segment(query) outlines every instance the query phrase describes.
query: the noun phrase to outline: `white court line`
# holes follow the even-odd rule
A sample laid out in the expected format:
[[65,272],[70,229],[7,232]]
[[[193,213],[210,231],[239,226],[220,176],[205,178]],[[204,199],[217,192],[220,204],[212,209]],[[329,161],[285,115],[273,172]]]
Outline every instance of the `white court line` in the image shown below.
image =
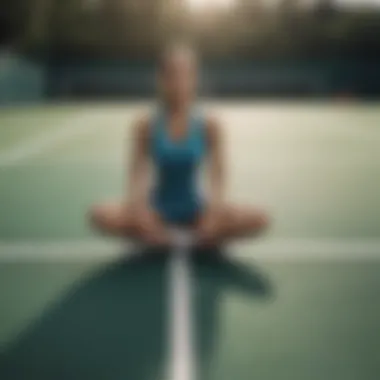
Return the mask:
[[[236,258],[250,258],[262,261],[366,261],[372,260],[380,261],[380,239],[354,239],[350,240],[338,239],[266,239],[232,244],[226,250]],[[97,240],[80,240],[76,241],[62,241],[42,242],[31,241],[9,242],[0,242],[0,262],[35,261],[41,260],[61,262],[76,262],[98,260],[113,260],[124,256],[133,250],[130,245],[119,241]]]
[[[361,156],[354,157],[355,160],[348,160],[352,157],[347,156],[337,158],[331,157],[331,160],[325,156],[323,160],[316,158],[311,160],[307,158],[302,161],[290,160],[285,162],[281,157],[277,159],[273,157],[271,161],[262,162],[247,166],[236,165],[233,172],[237,172],[239,175],[250,174],[256,168],[261,168],[296,167],[306,168],[313,167],[321,168],[352,167],[362,167],[371,168],[380,166],[380,161],[374,160],[369,160],[367,156],[363,155]],[[43,167],[58,167],[59,165],[88,166],[125,166],[124,158],[108,159],[110,158],[100,159],[95,159],[91,157],[78,159],[77,157],[61,157],[53,162],[49,161],[26,162],[21,160],[13,162],[10,165],[19,166],[26,168]],[[3,165],[0,160],[0,166],[6,166],[7,164]]]
[[41,154],[57,145],[79,136],[89,133],[95,130],[95,128],[104,122],[103,118],[96,117],[94,114],[90,114],[86,113],[72,117],[70,117],[62,123],[58,129],[54,128],[54,131],[46,131],[42,132],[38,135],[14,145],[7,149],[0,151],[0,167],[4,167],[16,165]]
[[168,371],[167,376],[169,380],[195,380],[196,367],[195,360],[193,339],[192,302],[192,282],[189,258],[190,240],[187,236],[186,232],[176,231],[173,234],[173,254],[171,257],[169,268],[169,314],[168,324],[169,338],[169,350]]

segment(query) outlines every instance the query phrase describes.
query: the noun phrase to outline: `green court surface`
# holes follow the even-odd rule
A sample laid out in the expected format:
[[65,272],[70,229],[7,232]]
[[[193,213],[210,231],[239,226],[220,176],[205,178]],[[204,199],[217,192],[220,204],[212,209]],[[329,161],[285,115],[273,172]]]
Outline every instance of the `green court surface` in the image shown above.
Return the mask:
[[[225,258],[204,256],[193,258],[191,264],[194,338],[199,380],[378,380],[380,375],[380,210],[378,198],[380,193],[380,108],[376,105],[344,105],[227,102],[207,105],[218,114],[225,127],[228,159],[228,194],[232,200],[264,207],[272,215],[273,225],[268,234],[257,241],[236,243],[227,248]],[[171,313],[168,296],[168,257],[164,255],[135,256],[133,249],[94,235],[86,222],[86,211],[94,202],[121,197],[127,180],[126,159],[129,150],[131,122],[148,106],[141,104],[113,104],[1,110],[0,116],[0,380],[101,380],[191,380],[186,378],[170,379],[166,376]]]

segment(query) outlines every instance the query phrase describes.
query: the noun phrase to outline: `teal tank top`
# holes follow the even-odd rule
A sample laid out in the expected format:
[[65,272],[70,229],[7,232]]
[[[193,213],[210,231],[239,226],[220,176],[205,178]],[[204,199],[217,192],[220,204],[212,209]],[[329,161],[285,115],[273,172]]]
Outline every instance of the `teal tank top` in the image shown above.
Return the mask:
[[191,112],[188,121],[188,129],[186,135],[179,140],[175,141],[171,139],[167,128],[168,124],[167,117],[164,112],[160,112],[155,118],[152,123],[151,136],[151,151],[155,173],[155,185],[153,189],[153,205],[156,210],[165,221],[178,224],[189,223],[193,222],[199,214],[202,207],[202,198],[199,189],[199,172],[202,161],[206,151],[206,136],[204,122],[204,117],[197,112]]

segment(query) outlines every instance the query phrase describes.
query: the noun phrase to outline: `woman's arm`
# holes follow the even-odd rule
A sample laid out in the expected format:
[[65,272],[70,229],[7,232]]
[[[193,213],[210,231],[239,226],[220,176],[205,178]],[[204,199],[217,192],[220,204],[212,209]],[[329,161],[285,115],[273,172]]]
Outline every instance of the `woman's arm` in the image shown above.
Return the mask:
[[149,136],[149,120],[145,118],[137,122],[134,128],[132,139],[132,156],[130,162],[130,168],[128,184],[129,188],[129,192],[128,201],[133,205],[142,204],[146,204],[148,198],[149,172],[149,156],[148,152]]
[[224,202],[225,188],[225,177],[224,154],[222,132],[221,127],[218,121],[214,119],[209,119],[207,123],[207,134],[209,158],[209,167],[208,171],[209,181],[209,206],[211,211],[218,211]]

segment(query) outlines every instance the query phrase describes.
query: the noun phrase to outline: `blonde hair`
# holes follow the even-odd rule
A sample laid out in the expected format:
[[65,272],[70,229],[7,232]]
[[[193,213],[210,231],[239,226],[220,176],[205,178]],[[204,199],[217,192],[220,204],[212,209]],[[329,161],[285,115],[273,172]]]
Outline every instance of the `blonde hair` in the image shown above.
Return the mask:
[[163,50],[160,56],[159,61],[159,68],[162,69],[168,61],[170,61],[173,57],[182,56],[198,65],[199,60],[199,56],[195,48],[191,44],[187,43],[180,43],[176,42],[178,43],[173,43],[166,46]]

